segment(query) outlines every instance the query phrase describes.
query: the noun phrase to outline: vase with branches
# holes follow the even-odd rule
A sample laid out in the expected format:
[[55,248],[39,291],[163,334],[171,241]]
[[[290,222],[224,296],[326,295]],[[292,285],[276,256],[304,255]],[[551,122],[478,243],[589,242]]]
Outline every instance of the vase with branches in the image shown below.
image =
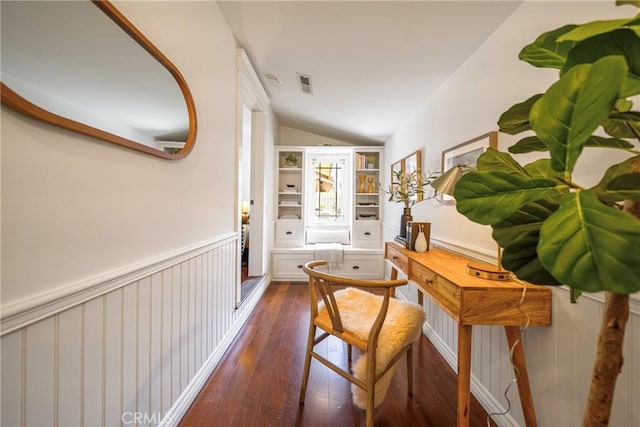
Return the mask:
[[439,176],[438,172],[429,173],[429,175],[424,174],[417,170],[409,171],[401,170],[393,171],[393,179],[387,190],[380,186],[380,191],[388,195],[388,202],[404,203],[404,210],[401,219],[399,237],[406,238],[406,223],[412,220],[411,209],[416,203],[435,197],[435,192],[431,195],[425,198],[426,188]]
[[403,170],[393,171],[393,180],[387,189],[381,188],[381,191],[389,196],[388,201],[399,203],[403,203],[405,208],[409,209],[418,202],[435,197],[435,193],[425,199],[426,189],[439,175],[437,172],[430,173],[429,175],[423,174],[416,170],[409,172]]
[[[536,284],[568,285],[573,303],[584,292],[605,292],[605,302],[588,398],[582,422],[583,426],[608,426],[617,377],[622,367],[622,348],[629,311],[629,294],[640,291],[640,150],[636,147],[640,136],[640,113],[630,98],[640,95],[640,15],[626,19],[596,21],[578,25],[566,25],[543,34],[520,52],[519,58],[537,67],[559,69],[559,78],[547,90],[509,108],[498,120],[500,131],[512,135],[527,131],[534,132],[508,148],[509,154],[492,148],[479,157],[476,170],[463,176],[454,192],[458,211],[474,222],[492,226],[492,238],[504,249],[502,263],[518,277]],[[625,161],[609,164],[598,184],[588,188],[574,180],[574,168],[583,151],[590,147],[627,152]],[[544,152],[543,158],[522,166],[510,154]],[[640,6],[639,1],[617,1],[617,5],[626,4]]]

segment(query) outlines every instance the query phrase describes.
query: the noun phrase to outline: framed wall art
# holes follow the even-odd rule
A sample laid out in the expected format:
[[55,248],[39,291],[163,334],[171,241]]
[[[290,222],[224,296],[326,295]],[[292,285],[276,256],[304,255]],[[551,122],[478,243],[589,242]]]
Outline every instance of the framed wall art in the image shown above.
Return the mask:
[[[421,174],[421,152],[422,151],[418,150],[401,159],[391,165],[391,188],[395,187],[394,183],[396,182],[395,174],[400,171],[407,173],[407,174],[416,171]],[[412,197],[419,201],[423,200],[423,195],[420,193]]]
[[[441,169],[443,173],[455,166],[461,166],[467,170],[476,168],[477,160],[481,154],[485,152],[490,147],[497,148],[497,140],[498,136],[496,131],[492,131],[462,143],[442,152],[442,162]],[[448,195],[442,194],[442,201],[454,201],[453,197]]]

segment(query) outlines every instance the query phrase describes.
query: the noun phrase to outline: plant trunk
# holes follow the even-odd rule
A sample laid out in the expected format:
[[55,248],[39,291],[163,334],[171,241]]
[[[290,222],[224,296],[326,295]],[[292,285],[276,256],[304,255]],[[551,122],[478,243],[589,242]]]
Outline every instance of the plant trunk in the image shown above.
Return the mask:
[[[625,330],[629,314],[629,296],[610,292],[605,293],[605,306],[603,318],[597,344],[597,351],[592,374],[591,384],[583,421],[583,427],[595,427],[608,426],[617,377],[622,367],[623,361],[622,353]],[[640,218],[640,202],[628,200],[624,202],[623,210],[635,216]],[[632,169],[636,173],[640,172],[640,162],[635,162]]]
[[623,362],[622,350],[625,330],[629,313],[629,296],[610,292],[606,292],[605,299],[605,307],[603,319],[598,339],[596,358],[593,369],[589,394],[583,421],[583,427],[600,427],[608,425],[617,377],[621,369]]

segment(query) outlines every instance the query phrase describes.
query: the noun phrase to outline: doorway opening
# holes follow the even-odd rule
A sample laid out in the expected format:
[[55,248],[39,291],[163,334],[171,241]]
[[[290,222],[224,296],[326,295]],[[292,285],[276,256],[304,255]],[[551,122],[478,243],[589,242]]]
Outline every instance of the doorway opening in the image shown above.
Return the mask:
[[259,251],[259,247],[252,251],[251,240],[252,235],[251,228],[251,224],[253,203],[252,184],[253,179],[252,174],[252,139],[253,130],[252,121],[252,111],[246,105],[242,105],[242,134],[241,157],[241,190],[240,194],[241,200],[241,270],[240,303],[244,300],[261,280],[263,275],[251,268],[251,262]]
[[268,130],[265,110],[270,102],[244,51],[240,47],[237,51],[237,65],[236,72],[237,78],[236,151],[237,168],[236,185],[236,218],[235,227],[239,240],[237,247],[236,272],[236,306],[238,307],[246,300],[250,300],[254,290],[264,289],[268,264],[268,241],[265,237],[265,145]]

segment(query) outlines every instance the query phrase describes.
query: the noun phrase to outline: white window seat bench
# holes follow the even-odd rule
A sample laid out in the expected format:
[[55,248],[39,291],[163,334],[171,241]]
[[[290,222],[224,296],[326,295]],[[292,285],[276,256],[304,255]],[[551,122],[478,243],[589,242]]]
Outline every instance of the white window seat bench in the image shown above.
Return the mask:
[[[337,269],[331,269],[330,273],[350,277],[368,279],[382,279],[384,275],[384,248],[355,248],[350,245],[343,245],[344,255],[342,266]],[[315,247],[312,243],[304,246],[272,249],[273,281],[307,281],[307,275],[303,272],[302,267],[305,263],[314,260],[314,253]]]

